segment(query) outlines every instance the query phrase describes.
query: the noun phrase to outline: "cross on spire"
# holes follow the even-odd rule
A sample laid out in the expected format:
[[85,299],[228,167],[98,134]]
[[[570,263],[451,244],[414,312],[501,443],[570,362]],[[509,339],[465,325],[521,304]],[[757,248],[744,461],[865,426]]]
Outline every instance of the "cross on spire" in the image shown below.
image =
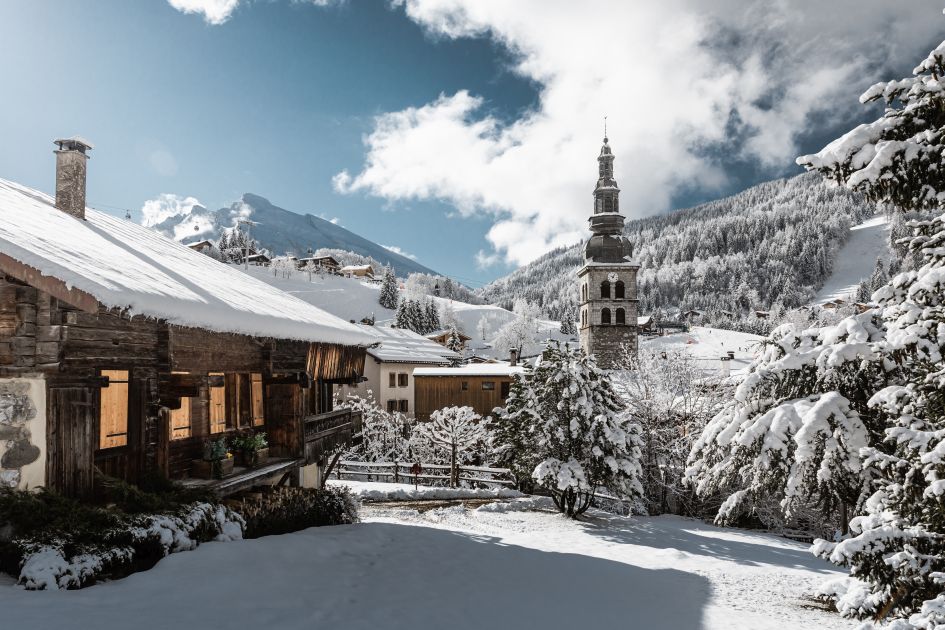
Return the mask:
[[607,117],[605,114],[604,119],[604,140],[605,144],[608,140],[607,133]]

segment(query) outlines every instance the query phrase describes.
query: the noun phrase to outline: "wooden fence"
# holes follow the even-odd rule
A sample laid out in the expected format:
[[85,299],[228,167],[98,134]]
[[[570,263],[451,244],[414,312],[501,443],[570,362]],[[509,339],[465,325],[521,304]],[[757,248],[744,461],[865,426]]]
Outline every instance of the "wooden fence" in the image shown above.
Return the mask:
[[[451,465],[447,464],[421,464],[421,472],[418,476],[411,473],[414,462],[373,462],[339,461],[335,470],[338,479],[343,479],[397,483],[418,483],[424,485],[435,485],[441,482],[449,485]],[[493,485],[516,486],[509,469],[473,466],[458,466],[458,480],[485,486]]]

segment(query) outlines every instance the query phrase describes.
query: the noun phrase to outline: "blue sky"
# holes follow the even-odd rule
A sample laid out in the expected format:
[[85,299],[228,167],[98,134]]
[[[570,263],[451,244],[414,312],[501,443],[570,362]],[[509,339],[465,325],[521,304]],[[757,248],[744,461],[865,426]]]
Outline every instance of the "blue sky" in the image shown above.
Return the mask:
[[[795,171],[793,155],[819,149],[831,134],[863,116],[854,97],[883,72],[905,72],[945,34],[945,22],[934,2],[917,2],[896,22],[880,11],[831,32],[817,3],[787,26],[774,14],[765,39],[757,37],[759,22],[729,18],[731,1],[719,1],[718,15],[685,0],[669,2],[673,27],[649,3],[548,3],[544,12],[526,2],[406,0],[404,4],[365,0],[317,4],[309,0],[177,0],[177,6],[232,8],[224,23],[208,24],[209,13],[183,13],[164,0],[4,0],[0,5],[0,62],[6,87],[0,103],[0,176],[48,191],[53,188],[53,138],[80,133],[94,142],[88,189],[89,204],[121,215],[164,193],[195,197],[211,209],[229,204],[245,192],[254,192],[287,209],[325,216],[370,239],[412,253],[425,264],[476,287],[553,247],[580,239],[596,173],[601,116],[609,115],[625,207],[632,217],[664,211],[737,190],[749,184]],[[694,67],[719,69],[709,82],[666,73],[674,55],[693,59]],[[677,98],[659,90],[663,80],[687,86]],[[644,49],[627,48],[655,30],[661,35]],[[892,42],[878,46],[862,36],[871,29]],[[802,78],[813,97],[791,89],[790,80]],[[600,72],[600,80],[583,82],[589,66]],[[764,3],[744,2],[760,12]]]

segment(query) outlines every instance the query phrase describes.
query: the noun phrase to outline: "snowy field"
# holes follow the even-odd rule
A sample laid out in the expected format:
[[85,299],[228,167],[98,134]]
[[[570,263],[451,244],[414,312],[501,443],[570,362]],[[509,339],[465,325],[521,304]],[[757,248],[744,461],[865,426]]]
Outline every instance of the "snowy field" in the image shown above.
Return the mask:
[[238,542],[205,544],[195,551],[171,555],[149,571],[79,591],[25,592],[7,582],[0,583],[0,616],[3,628],[134,628],[141,630],[189,627],[301,629],[478,630],[482,628],[693,630],[810,630],[852,628],[856,625],[832,614],[806,608],[803,598],[821,580],[838,574],[828,565],[812,557],[803,546],[770,536],[717,528],[677,517],[627,518],[596,514],[578,523],[548,511],[535,511],[535,500],[524,499],[471,510],[457,506],[426,511],[365,508],[363,524],[309,529],[299,533]]
[[720,370],[720,358],[730,351],[735,351],[735,357],[730,363],[730,369],[733,374],[744,372],[757,353],[757,345],[764,337],[747,333],[713,328],[693,326],[690,331],[670,334],[659,337],[640,337],[640,349],[654,352],[669,351],[689,354],[699,362],[707,374],[718,374]]
[[849,239],[837,254],[832,273],[814,299],[812,304],[821,304],[827,301],[838,299],[849,300],[854,296],[859,283],[870,276],[874,268],[877,257],[888,258],[890,254],[889,245],[889,224],[885,215],[878,215],[852,228]]

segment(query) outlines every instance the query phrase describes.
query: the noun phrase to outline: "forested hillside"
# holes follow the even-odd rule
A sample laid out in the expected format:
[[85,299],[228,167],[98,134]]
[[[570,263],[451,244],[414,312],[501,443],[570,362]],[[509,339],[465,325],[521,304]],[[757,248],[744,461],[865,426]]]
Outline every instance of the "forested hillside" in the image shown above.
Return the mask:
[[[827,187],[817,175],[807,174],[760,184],[733,196],[669,214],[627,222],[625,232],[633,244],[634,257],[641,266],[638,279],[642,314],[661,308],[744,311],[756,308],[768,309],[778,304],[788,308],[807,303],[829,275],[837,252],[848,236],[850,227],[875,213],[875,207],[849,191]],[[519,270],[484,287],[479,292],[488,302],[509,307],[518,296],[538,304],[550,318],[560,318],[565,307],[577,303],[576,271],[582,262],[582,244],[555,250]]]

